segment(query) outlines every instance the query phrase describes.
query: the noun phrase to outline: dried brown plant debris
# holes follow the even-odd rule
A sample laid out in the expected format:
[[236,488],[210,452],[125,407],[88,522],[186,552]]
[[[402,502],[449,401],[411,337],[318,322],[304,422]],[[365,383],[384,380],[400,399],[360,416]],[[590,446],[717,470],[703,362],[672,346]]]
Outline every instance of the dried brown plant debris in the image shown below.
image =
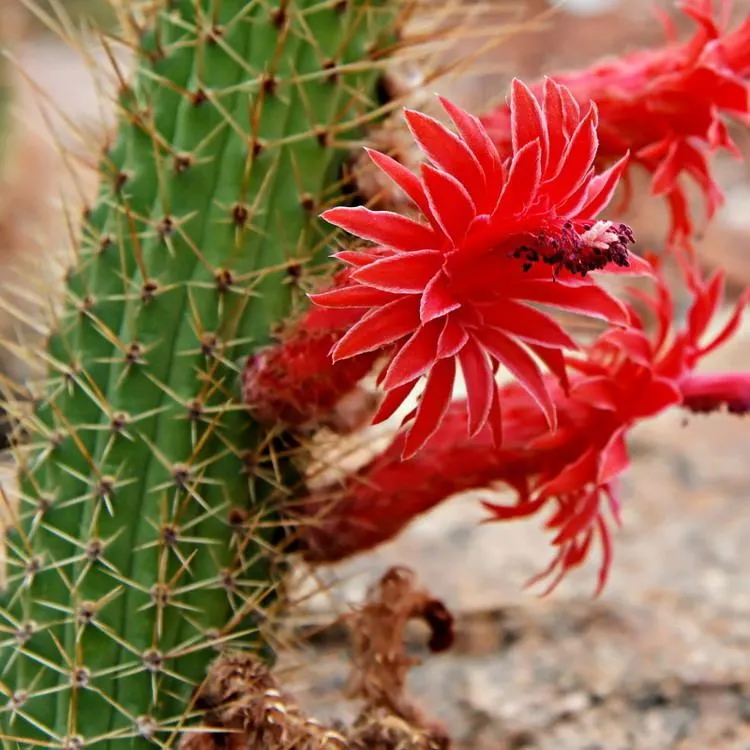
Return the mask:
[[415,574],[406,567],[391,567],[370,591],[364,604],[347,618],[353,645],[353,666],[347,693],[351,698],[364,700],[367,705],[388,709],[392,713],[406,719],[413,719],[413,708],[405,698],[404,689],[409,670],[420,661],[407,653],[404,642],[406,627],[411,620],[422,619],[430,629],[429,649],[435,653],[449,649],[453,641],[453,619],[446,607],[427,592],[417,587]]
[[211,665],[206,679],[197,691],[193,708],[203,712],[203,724],[201,728],[185,733],[180,742],[180,750],[344,750],[350,747],[345,737],[334,730],[326,728],[304,715],[295,701],[280,691],[267,666],[253,654],[236,652],[223,655]]
[[213,663],[203,684],[196,690],[192,708],[202,714],[202,725],[184,732],[179,745],[180,750],[447,750],[449,742],[445,729],[426,719],[403,694],[408,671],[419,661],[406,653],[404,640],[407,623],[415,618],[425,621],[430,631],[429,648],[434,652],[446,650],[453,643],[453,618],[443,604],[416,586],[415,575],[407,568],[393,567],[369,593],[366,602],[346,619],[353,645],[353,663],[347,696],[363,701],[363,708],[351,728],[326,726],[305,714],[296,701],[282,691],[267,665],[252,653],[228,652]]
[[347,693],[350,698],[364,700],[364,708],[353,729],[353,737],[367,748],[409,748],[429,750],[449,747],[447,734],[442,726],[427,719],[405,694],[406,681],[410,669],[420,661],[407,653],[405,643],[406,628],[410,621],[420,619],[428,626],[430,633],[428,648],[435,653],[447,650],[454,643],[453,618],[444,604],[417,586],[416,575],[409,568],[395,566],[389,569],[368,594],[366,602],[347,618],[353,646],[352,667]]

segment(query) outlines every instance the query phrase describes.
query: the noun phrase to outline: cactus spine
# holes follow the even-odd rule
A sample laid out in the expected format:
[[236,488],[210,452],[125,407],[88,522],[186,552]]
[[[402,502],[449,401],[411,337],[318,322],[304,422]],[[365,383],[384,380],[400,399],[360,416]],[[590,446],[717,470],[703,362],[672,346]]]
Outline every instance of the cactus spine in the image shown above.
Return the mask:
[[296,307],[308,267],[327,253],[325,231],[315,218],[321,207],[341,200],[340,169],[351,140],[361,137],[361,125],[377,114],[374,51],[391,43],[398,16],[394,0],[160,0],[137,27],[136,72],[130,84],[121,78],[116,136],[101,159],[101,191],[95,206],[87,210],[76,264],[68,275],[68,301],[43,354],[50,376],[33,391],[34,409],[22,426],[29,440],[19,449],[21,493],[18,524],[9,541],[9,584],[0,601],[0,687],[5,694],[0,729],[6,747],[133,747],[174,744],[196,686],[219,647],[252,647],[259,642],[258,622],[273,592],[273,504],[294,489],[293,453],[283,435],[262,430],[236,403],[237,362],[268,341],[272,328]]

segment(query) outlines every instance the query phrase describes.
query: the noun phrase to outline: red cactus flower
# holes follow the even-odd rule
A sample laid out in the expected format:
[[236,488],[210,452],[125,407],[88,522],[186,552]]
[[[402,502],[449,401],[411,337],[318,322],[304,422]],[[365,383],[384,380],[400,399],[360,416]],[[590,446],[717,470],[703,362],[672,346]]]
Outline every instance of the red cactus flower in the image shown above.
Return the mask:
[[[651,173],[653,193],[667,198],[671,213],[670,240],[674,243],[688,239],[694,232],[682,176],[695,180],[703,194],[709,219],[722,202],[722,193],[711,174],[708,155],[720,147],[740,156],[728,132],[725,116],[746,119],[750,112],[750,91],[747,80],[750,73],[750,19],[731,32],[725,28],[731,2],[722,0],[715,13],[713,0],[685,0],[677,6],[699,26],[690,40],[679,43],[670,20],[666,20],[670,40],[661,47],[637,51],[619,58],[604,61],[585,70],[552,76],[554,80],[568,88],[579,103],[596,102],[599,112],[599,165],[611,164],[630,151],[632,164],[638,164]],[[482,121],[502,155],[512,154],[513,142],[510,109],[505,105],[483,117]],[[546,84],[540,82],[531,88],[539,93]]]
[[625,439],[631,426],[676,404],[691,409],[717,409],[723,404],[736,413],[750,413],[750,373],[704,375],[693,372],[700,360],[731,337],[736,330],[750,294],[739,300],[727,324],[707,343],[706,332],[722,301],[724,279],[721,272],[704,281],[691,266],[684,265],[685,276],[693,299],[684,327],[674,326],[672,300],[665,282],[659,278],[656,297],[639,295],[653,314],[656,324],[651,332],[631,309],[632,327],[607,331],[590,346],[567,358],[572,372],[567,395],[549,375],[547,384],[559,414],[557,430],[550,431],[527,393],[514,383],[502,388],[505,440],[501,449],[495,447],[487,427],[474,437],[466,436],[466,405],[453,403],[439,429],[415,457],[401,461],[404,435],[399,435],[387,450],[345,482],[343,488],[320,491],[309,498],[303,512],[319,519],[303,530],[308,559],[330,562],[367,549],[394,536],[415,517],[455,493],[501,482],[517,490],[518,500],[509,506],[486,502],[492,520],[503,521],[528,517],[552,508],[545,526],[555,534],[552,542],[556,550],[550,565],[532,581],[551,578],[548,592],[572,569],[585,563],[597,539],[603,549],[597,592],[605,585],[612,558],[611,525],[619,522],[619,506],[613,484],[629,463]]
[[592,280],[588,271],[625,269],[641,272],[648,267],[627,250],[632,238],[629,227],[595,219],[609,200],[626,165],[626,156],[601,175],[593,172],[597,150],[597,111],[593,105],[582,111],[568,90],[550,81],[538,99],[517,79],[513,84],[510,107],[513,144],[507,159],[502,160],[477,119],[444,99],[440,101],[456,126],[457,135],[422,113],[408,111],[405,116],[415,139],[431,162],[422,166],[421,179],[384,154],[371,152],[372,161],[406,192],[426,222],[385,211],[339,207],[322,214],[326,220],[376,245],[370,249],[341,252],[335,257],[352,267],[349,285],[311,296],[316,305],[358,311],[359,319],[332,349],[335,362],[376,350],[390,349],[390,359],[380,378],[387,395],[376,419],[390,417],[424,376],[427,381],[403,447],[405,456],[413,455],[436,431],[449,406],[458,365],[468,386],[468,432],[475,436],[489,423],[499,443],[501,414],[495,378],[498,367],[505,367],[531,395],[551,426],[555,424],[555,409],[547,384],[533,354],[564,382],[563,350],[576,348],[569,334],[537,305],[566,309],[617,324],[627,324],[627,310]]

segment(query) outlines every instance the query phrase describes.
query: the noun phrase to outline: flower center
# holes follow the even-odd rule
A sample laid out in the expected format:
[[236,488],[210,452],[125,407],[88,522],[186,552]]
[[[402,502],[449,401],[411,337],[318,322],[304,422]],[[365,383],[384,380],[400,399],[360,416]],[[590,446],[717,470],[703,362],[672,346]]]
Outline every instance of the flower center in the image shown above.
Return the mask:
[[602,269],[611,263],[621,267],[628,267],[628,245],[635,243],[631,228],[624,224],[615,224],[609,221],[598,221],[593,224],[587,223],[581,225],[582,232],[578,231],[571,222],[566,221],[556,233],[540,232],[532,236],[530,242],[520,246],[510,253],[512,257],[523,260],[523,271],[529,271],[535,263],[542,262],[555,267],[555,275],[564,268],[574,275],[586,276],[588,272]]

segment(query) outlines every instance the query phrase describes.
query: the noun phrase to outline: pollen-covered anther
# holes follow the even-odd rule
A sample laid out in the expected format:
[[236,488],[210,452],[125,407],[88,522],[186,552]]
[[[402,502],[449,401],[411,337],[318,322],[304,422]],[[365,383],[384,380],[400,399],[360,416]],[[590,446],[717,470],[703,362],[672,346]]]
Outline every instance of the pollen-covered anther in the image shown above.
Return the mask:
[[632,230],[628,225],[614,223],[610,221],[598,221],[591,225],[587,223],[581,226],[582,231],[578,231],[570,221],[565,221],[558,233],[540,232],[529,242],[519,247],[511,253],[512,257],[523,261],[523,271],[529,271],[535,263],[541,262],[554,266],[556,274],[564,269],[574,275],[586,276],[589,272],[603,269],[612,264],[619,267],[628,267],[630,263],[628,246],[635,242]]
[[[620,267],[625,267],[629,266],[628,251],[628,246],[636,242],[631,228],[625,224],[615,224],[609,221],[597,221],[591,228],[584,231],[581,236],[584,246],[591,249],[597,257],[604,259],[604,265],[611,262]],[[597,249],[602,254],[596,253]]]

